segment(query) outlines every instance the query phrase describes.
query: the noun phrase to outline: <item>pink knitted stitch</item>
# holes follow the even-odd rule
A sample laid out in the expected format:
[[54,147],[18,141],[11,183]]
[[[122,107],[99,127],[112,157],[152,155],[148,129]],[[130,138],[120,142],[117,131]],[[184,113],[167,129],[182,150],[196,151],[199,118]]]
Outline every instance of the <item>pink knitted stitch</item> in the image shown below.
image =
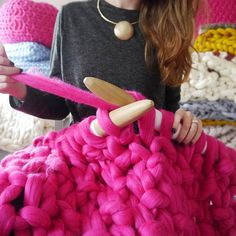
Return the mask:
[[[58,132],[51,132],[44,136],[36,138],[30,146],[25,149],[7,156],[1,161],[0,170],[0,231],[3,236],[8,235],[13,232],[17,235],[83,235],[87,236],[102,235],[146,236],[161,235],[173,236],[178,235],[195,236],[206,235],[210,236],[225,235],[233,236],[236,232],[236,204],[233,198],[236,193],[236,151],[227,147],[217,140],[203,133],[201,139],[194,145],[183,146],[170,140],[170,135],[173,119],[173,114],[162,110],[163,118],[160,133],[155,132],[153,123],[147,122],[148,118],[139,121],[139,130],[149,129],[149,136],[143,131],[136,134],[131,125],[119,131],[110,124],[108,128],[103,124],[104,130],[113,134],[103,138],[94,136],[89,129],[90,124],[95,117],[91,116],[79,123]],[[201,154],[205,139],[208,144],[205,154]],[[106,112],[98,111],[102,119]],[[153,117],[153,111],[145,116]],[[20,82],[21,77],[16,76]],[[143,96],[136,94],[135,97]]]
[[235,11],[236,13],[236,4],[235,0],[224,0],[226,1],[220,0],[206,0],[207,4],[201,7],[201,8],[197,15],[196,22],[196,26],[197,32],[201,27],[205,25],[214,25],[218,26],[225,25],[231,25],[232,27],[236,27],[236,16]]
[[38,2],[34,2],[31,0],[9,0],[0,7],[0,42],[5,43],[31,42],[40,43],[50,48],[51,46],[54,26],[58,10],[53,6],[47,3]]

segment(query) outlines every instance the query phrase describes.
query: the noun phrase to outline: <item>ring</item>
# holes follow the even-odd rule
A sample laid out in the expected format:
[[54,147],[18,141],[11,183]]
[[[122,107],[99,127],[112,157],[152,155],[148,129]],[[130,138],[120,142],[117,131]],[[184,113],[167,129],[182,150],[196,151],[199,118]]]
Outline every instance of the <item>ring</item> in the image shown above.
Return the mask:
[[199,122],[199,120],[195,119],[193,119],[191,123],[193,123],[198,124]]

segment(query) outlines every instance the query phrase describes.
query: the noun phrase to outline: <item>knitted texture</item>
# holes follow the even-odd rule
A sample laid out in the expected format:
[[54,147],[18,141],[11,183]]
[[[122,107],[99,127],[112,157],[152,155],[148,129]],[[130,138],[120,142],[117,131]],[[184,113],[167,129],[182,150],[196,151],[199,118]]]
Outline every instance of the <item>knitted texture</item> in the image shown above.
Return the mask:
[[193,101],[195,102],[189,101],[184,103],[180,103],[180,106],[184,109],[190,111],[196,116],[201,119],[223,120],[236,121],[236,105],[234,101],[228,100],[220,100],[212,101],[203,100],[199,101]]
[[226,145],[235,149],[236,149],[236,121],[234,126],[229,125],[225,125],[221,126],[220,125],[212,126],[204,126],[204,132],[220,140],[226,144]]
[[[235,45],[236,39],[236,4],[235,0],[228,0],[224,1],[220,0],[207,0],[207,8],[202,7],[198,12],[195,23],[196,34],[197,38],[194,44],[196,51],[205,53],[193,54],[193,65],[190,77],[190,81],[182,86],[182,104],[184,108],[193,112],[199,119],[211,119],[209,124],[209,120],[203,120],[203,125],[214,125],[207,129],[204,127],[205,132],[209,134],[216,134],[219,130],[225,137],[221,139],[224,143],[232,147],[235,147],[236,130],[232,128],[231,131],[224,134],[224,129],[228,131],[228,124],[236,121],[235,113],[236,93],[236,49]],[[230,106],[228,102],[224,103],[220,101],[232,101]],[[213,136],[220,138],[218,134]],[[220,129],[217,125],[221,124]]]
[[[212,52],[195,53],[192,54],[193,62],[192,69],[190,75],[190,80],[181,86],[181,107],[192,112],[197,117],[202,120],[205,132],[210,135],[222,130],[222,138],[218,135],[212,135],[223,141],[227,145],[235,148],[236,142],[235,143],[236,131],[235,128],[225,134],[224,133],[224,129],[228,130],[228,127],[224,128],[224,125],[235,125],[236,119],[235,113],[236,91],[236,63],[235,56],[230,55],[226,52],[222,52],[215,54]],[[205,129],[206,125],[211,128]],[[219,124],[221,128],[216,128]],[[215,132],[211,131],[215,129]]]
[[55,129],[55,122],[51,120],[40,119],[24,113],[15,110],[10,107],[9,102],[9,96],[5,94],[0,94],[0,121],[1,119],[0,126],[0,149],[8,152],[12,152],[23,148],[29,145],[35,137],[48,133],[50,131]]
[[212,52],[198,53],[194,52],[192,56],[193,62],[192,69],[190,74],[190,78],[188,82],[183,84],[181,88],[181,102],[191,101],[198,100],[205,100],[214,101],[219,99],[223,99],[232,100],[236,103],[236,64],[235,57],[230,61],[226,60],[227,54],[221,52],[220,56],[215,56]]
[[236,121],[232,121],[218,120],[202,120],[203,125],[205,126],[209,126],[214,125],[212,126],[217,125],[215,126],[220,125],[222,126],[223,125],[227,125],[236,126]]
[[217,52],[222,51],[227,52],[231,54],[236,55],[236,29],[230,28],[222,29],[224,28],[219,28],[215,29],[210,29],[206,31],[206,32],[199,35],[196,39],[194,46],[195,49],[200,52],[205,52],[210,51]]
[[[90,131],[89,125],[95,117],[86,118],[82,122],[57,132],[51,132],[34,140],[33,144],[25,149],[8,156],[1,163],[0,174],[1,178],[0,213],[0,231],[3,236],[13,233],[17,235],[105,235],[125,235],[130,236],[139,235],[143,236],[164,235],[168,236],[181,235],[236,235],[235,215],[236,205],[233,197],[236,193],[236,152],[210,136],[202,134],[201,138],[195,145],[183,146],[171,141],[171,129],[174,117],[172,113],[162,111],[163,117],[160,132],[154,132],[154,111],[152,110],[139,120],[139,133],[135,133],[132,125],[122,129],[112,126],[107,115],[107,111],[99,109],[97,115],[100,123],[109,136],[103,138],[94,136]],[[206,141],[208,147],[203,155],[202,151]],[[98,99],[94,99],[92,106],[96,106]],[[136,100],[143,97],[135,93]],[[21,76],[16,76],[18,80],[25,79]],[[43,84],[38,84],[41,89]]]
[[226,1],[218,0],[207,0],[207,13],[202,9],[198,12],[196,20],[196,28],[200,30],[202,26],[204,26],[210,25],[209,29],[212,25],[220,25],[225,24],[236,25],[236,16],[235,11],[236,13],[236,7],[235,0],[224,0]]
[[58,10],[53,6],[47,3],[41,3],[34,2],[30,0],[9,0],[0,7],[0,42],[5,43],[30,42],[37,42],[47,47],[51,47],[53,31],[57,13]]
[[47,47],[44,46],[44,45],[33,42],[22,42],[18,43],[4,44],[5,49],[8,57],[10,60],[14,62],[15,66],[19,67],[20,68],[24,70],[22,71],[27,71],[33,67],[34,68],[38,68],[39,71],[43,74],[47,76],[49,75],[50,69],[50,54],[51,50]]

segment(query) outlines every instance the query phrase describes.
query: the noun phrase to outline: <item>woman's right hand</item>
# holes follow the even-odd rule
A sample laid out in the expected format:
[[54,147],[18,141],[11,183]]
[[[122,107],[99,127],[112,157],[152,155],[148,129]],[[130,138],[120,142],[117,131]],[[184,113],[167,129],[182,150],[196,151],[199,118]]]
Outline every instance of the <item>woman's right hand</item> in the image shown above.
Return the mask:
[[24,100],[25,97],[27,92],[26,85],[15,80],[11,77],[11,75],[18,74],[22,72],[22,70],[21,69],[14,66],[14,62],[13,64],[8,58],[6,54],[4,46],[0,44],[0,93],[3,93],[11,95],[15,97],[20,100]]

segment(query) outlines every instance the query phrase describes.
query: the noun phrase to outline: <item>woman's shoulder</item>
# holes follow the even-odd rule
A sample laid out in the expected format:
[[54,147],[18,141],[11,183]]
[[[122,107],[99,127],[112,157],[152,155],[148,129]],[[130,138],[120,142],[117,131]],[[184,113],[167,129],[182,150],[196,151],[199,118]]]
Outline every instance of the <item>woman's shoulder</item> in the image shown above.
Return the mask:
[[90,0],[84,1],[86,0],[80,1],[71,2],[64,5],[62,7],[59,14],[61,18],[61,22],[62,28],[68,30],[69,27],[72,30],[74,30],[74,27],[79,28],[77,27],[83,23],[81,22],[87,22],[88,17],[91,17],[96,11],[96,0]]
[[64,12],[68,12],[75,11],[77,12],[79,10],[85,10],[93,6],[95,4],[93,4],[95,0],[87,0],[83,1],[76,1],[68,3],[64,5],[63,6],[62,8]]

